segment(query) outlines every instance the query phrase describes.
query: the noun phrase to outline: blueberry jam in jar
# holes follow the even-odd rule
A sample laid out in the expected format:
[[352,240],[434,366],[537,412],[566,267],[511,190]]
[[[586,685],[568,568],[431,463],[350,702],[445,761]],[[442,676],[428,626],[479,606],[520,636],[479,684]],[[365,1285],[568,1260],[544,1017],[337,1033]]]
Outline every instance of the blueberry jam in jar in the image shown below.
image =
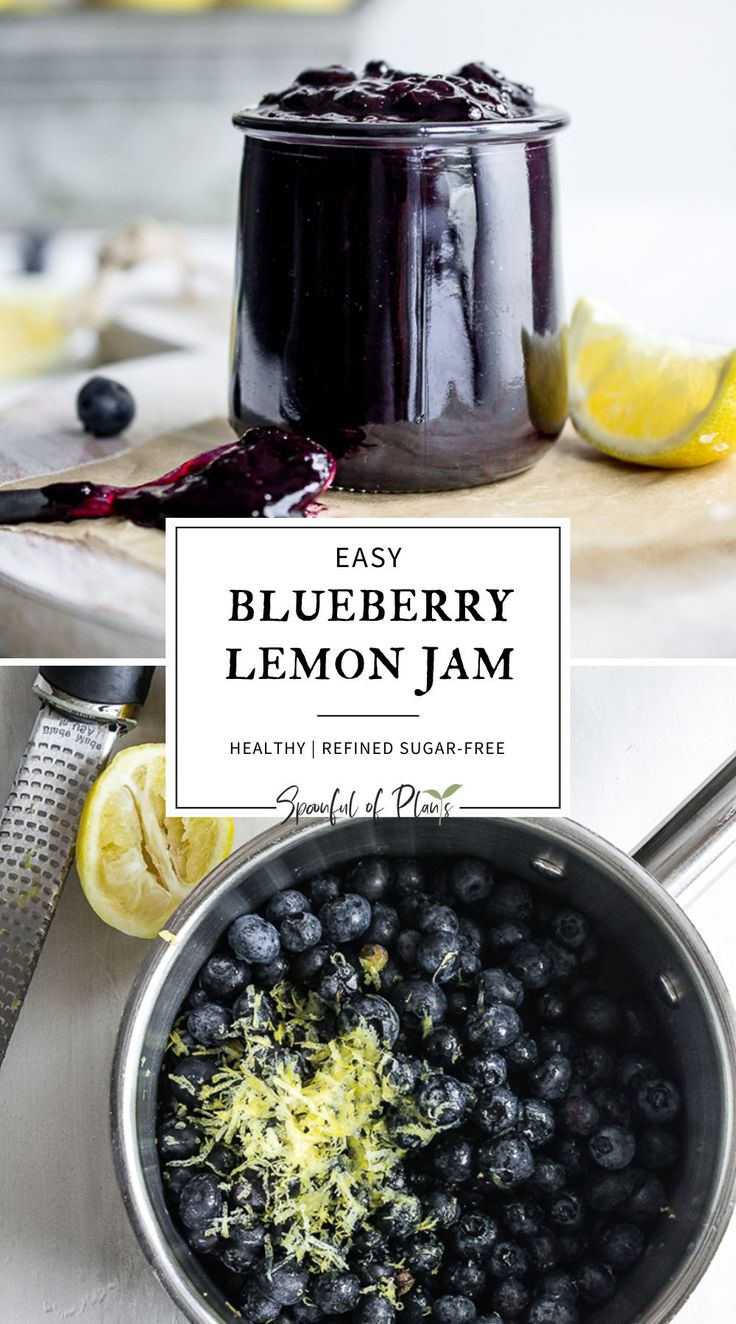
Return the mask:
[[339,486],[375,491],[432,491],[482,484],[520,472],[537,461],[561,429],[566,413],[566,359],[558,249],[554,136],[567,122],[565,114],[535,103],[532,91],[478,62],[444,78],[405,73],[374,60],[360,75],[339,67],[305,70],[289,88],[233,118],[245,132],[235,293],[230,418],[236,431],[269,423],[311,436],[337,456]]
[[627,1306],[631,1276],[645,1276],[679,1212],[678,1174],[690,1151],[682,1086],[656,1015],[622,951],[607,950],[585,914],[474,857],[394,858],[363,856],[327,873],[299,875],[252,912],[234,912],[177,1009],[159,1077],[157,1153],[178,1256],[196,1256],[208,1301],[247,1324],[327,1324],[341,1318],[366,1324],[584,1324],[598,1318],[634,1320]]

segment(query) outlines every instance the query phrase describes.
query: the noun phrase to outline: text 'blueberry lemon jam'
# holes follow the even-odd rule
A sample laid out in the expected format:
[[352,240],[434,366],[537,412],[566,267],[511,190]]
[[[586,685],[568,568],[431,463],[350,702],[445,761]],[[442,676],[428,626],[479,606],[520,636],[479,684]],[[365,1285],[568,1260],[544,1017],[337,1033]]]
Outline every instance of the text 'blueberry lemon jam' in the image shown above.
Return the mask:
[[245,135],[241,189],[233,337],[230,420],[234,428],[275,425],[312,437],[337,456],[337,483],[363,490],[424,491],[476,485],[521,472],[539,459],[563,426],[567,407],[566,351],[558,250],[554,137],[567,121],[564,113],[536,103],[532,90],[480,62],[465,64],[457,74],[428,77],[372,61],[360,73],[338,67],[304,70],[292,85],[233,117]]
[[333,1324],[336,1319],[372,1324],[582,1324],[608,1303],[627,1300],[627,1276],[666,1234],[668,1219],[677,1217],[677,1174],[682,1144],[683,1092],[672,1077],[655,1012],[618,952],[607,951],[585,915],[475,858],[451,857],[445,861],[367,857],[274,894],[260,910],[235,917],[199,971],[174,1022],[161,1069],[157,1142],[164,1188],[173,1218],[225,1310],[251,1324]]

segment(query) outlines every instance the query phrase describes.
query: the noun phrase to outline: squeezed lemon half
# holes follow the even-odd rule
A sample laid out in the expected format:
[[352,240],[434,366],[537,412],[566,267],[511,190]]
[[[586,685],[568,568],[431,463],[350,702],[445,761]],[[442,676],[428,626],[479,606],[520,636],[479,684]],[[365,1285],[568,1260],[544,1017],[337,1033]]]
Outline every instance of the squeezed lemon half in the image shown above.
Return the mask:
[[165,745],[143,744],[120,751],[91,787],[85,802],[77,835],[76,860],[80,881],[87,900],[102,920],[127,935],[154,938],[183,899],[232,849],[234,826],[232,818],[170,818],[165,815]]
[[570,377],[570,414],[580,437],[608,455],[636,464],[668,468],[698,467],[721,460],[736,450],[736,352],[727,353],[688,341],[663,339],[623,320],[600,303],[581,299],[575,308],[569,335]]

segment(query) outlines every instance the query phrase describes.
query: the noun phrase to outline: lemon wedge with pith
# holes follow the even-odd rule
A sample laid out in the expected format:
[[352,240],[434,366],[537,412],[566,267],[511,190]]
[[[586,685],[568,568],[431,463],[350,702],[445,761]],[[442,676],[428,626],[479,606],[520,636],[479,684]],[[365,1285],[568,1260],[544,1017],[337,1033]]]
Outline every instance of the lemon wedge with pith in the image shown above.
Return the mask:
[[172,818],[165,815],[165,745],[145,744],[121,750],[97,779],[86,797],[78,831],[76,854],[77,870],[86,898],[101,919],[118,930],[136,937],[155,938],[184,897],[232,850],[234,824],[231,818]]
[[698,467],[718,461],[736,450],[736,351],[728,353],[687,341],[663,339],[621,319],[603,305],[582,299],[574,311],[569,338],[571,419],[582,438],[606,454],[631,463],[666,468]]

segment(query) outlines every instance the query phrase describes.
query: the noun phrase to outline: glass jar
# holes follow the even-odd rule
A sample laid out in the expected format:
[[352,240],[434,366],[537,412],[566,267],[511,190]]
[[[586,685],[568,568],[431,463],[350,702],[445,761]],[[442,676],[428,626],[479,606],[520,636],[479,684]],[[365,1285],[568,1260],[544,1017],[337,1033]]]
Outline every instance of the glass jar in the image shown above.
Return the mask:
[[233,323],[230,419],[236,431],[267,423],[306,434],[332,450],[338,460],[337,483],[342,487],[376,491],[437,491],[482,484],[520,472],[537,461],[563,426],[567,405],[566,348],[561,289],[554,150],[556,132],[568,122],[565,114],[544,108],[531,117],[509,121],[436,125],[267,119],[256,111],[235,115],[234,123],[245,130]]

